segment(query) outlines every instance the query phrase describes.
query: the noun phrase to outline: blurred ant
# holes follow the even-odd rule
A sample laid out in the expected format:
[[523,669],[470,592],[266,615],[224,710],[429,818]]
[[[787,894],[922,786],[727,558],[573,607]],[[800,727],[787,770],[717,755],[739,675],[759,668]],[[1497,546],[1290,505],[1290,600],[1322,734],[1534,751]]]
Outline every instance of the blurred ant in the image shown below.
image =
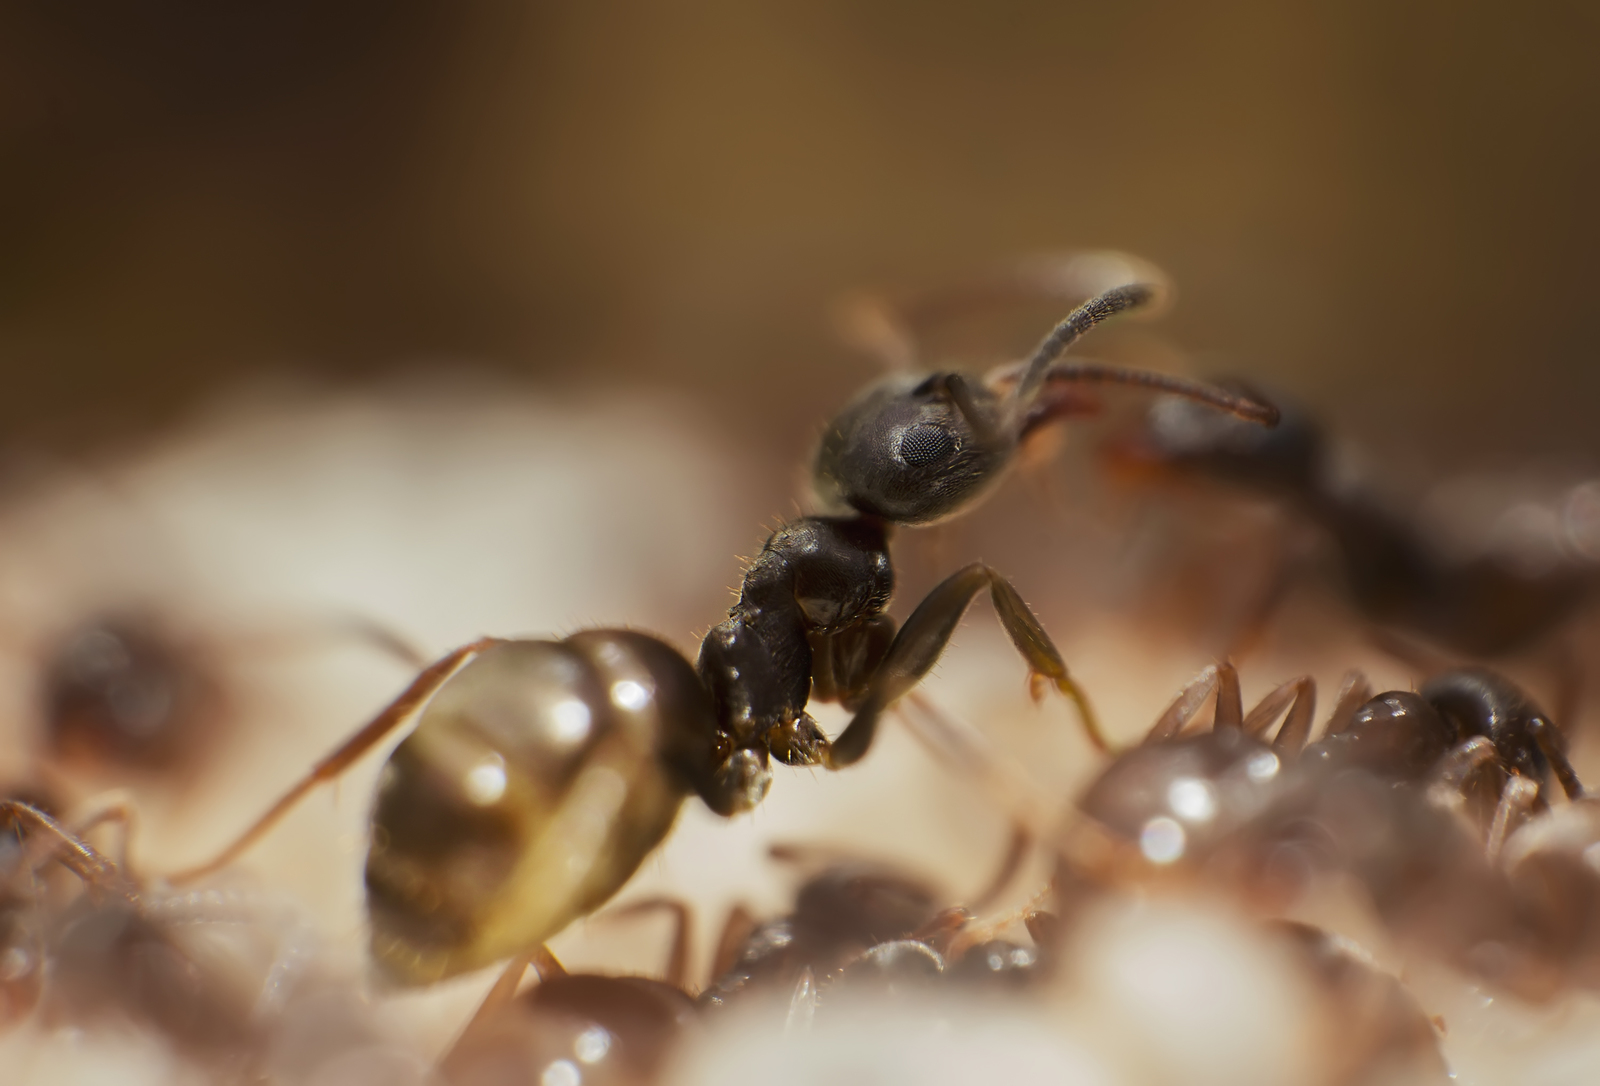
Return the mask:
[[[610,898],[667,833],[691,791],[722,816],[751,810],[771,787],[769,760],[839,770],[866,754],[883,710],[919,682],[939,657],[973,597],[986,588],[1037,689],[1047,682],[1075,701],[1093,740],[1104,746],[1086,700],[1047,634],[1012,585],[983,563],[970,564],[934,588],[899,629],[885,613],[894,582],[886,541],[891,524],[927,524],[967,509],[1003,476],[1025,437],[1080,406],[1074,390],[1093,383],[1120,383],[1180,392],[1267,423],[1274,411],[1247,398],[1153,374],[1059,358],[1096,323],[1153,300],[1156,287],[1127,282],[1096,294],[1055,327],[1026,362],[997,370],[982,384],[954,372],[892,376],[858,396],[826,429],[814,468],[818,496],[849,515],[804,517],[778,529],[746,571],[738,604],[704,638],[696,667],[663,641],[628,630],[592,629],[555,642],[484,639],[459,648],[425,669],[399,697],[315,768],[215,859],[173,878],[189,879],[232,861],[313,787],[334,777],[427,702],[416,728],[392,753],[380,779],[366,869],[372,956],[387,975],[404,984],[427,983],[528,951]],[[842,702],[855,715],[837,738],[830,741],[804,710],[812,697]]]
[[[1597,584],[1593,565],[1569,561],[1528,561],[1502,550],[1454,558],[1429,541],[1412,521],[1396,512],[1368,489],[1337,478],[1324,429],[1304,410],[1288,405],[1274,430],[1248,425],[1189,400],[1165,397],[1154,402],[1136,431],[1113,440],[1105,450],[1114,468],[1129,476],[1211,482],[1270,499],[1297,521],[1317,528],[1334,545],[1351,601],[1377,628],[1375,637],[1383,647],[1412,663],[1421,659],[1427,671],[1441,668],[1432,653],[1410,644],[1404,634],[1467,657],[1496,658],[1521,650],[1558,629],[1583,603]],[[1279,558],[1279,567],[1242,623],[1243,639],[1256,637],[1288,589],[1299,562]],[[1226,381],[1222,384],[1242,395],[1260,396],[1245,382]],[[1563,702],[1573,700],[1576,690],[1563,692]],[[1563,674],[1563,682],[1571,687],[1577,678]]]
[[[946,969],[942,952],[972,914],[963,909],[940,909],[932,886],[891,866],[833,856],[832,850],[778,844],[771,849],[774,859],[802,863],[822,855],[830,861],[801,884],[791,913],[756,925],[737,907],[724,927],[710,984],[694,999],[686,991],[690,923],[686,905],[665,899],[646,899],[607,913],[612,918],[663,908],[675,913],[676,931],[665,979],[568,972],[546,947],[514,957],[439,1066],[440,1075],[454,1086],[512,1082],[540,1082],[563,1073],[550,1067],[565,1062],[587,1083],[638,1083],[654,1081],[676,1045],[703,1016],[772,996],[788,1002],[788,1027],[804,1029],[830,992],[847,989],[891,991],[962,973]],[[1029,949],[1017,947],[1005,960],[1014,967],[1033,958]],[[538,983],[517,995],[523,976],[531,965]],[[1003,881],[1011,872],[1004,863],[997,877]]]
[[[1306,746],[1314,687],[1305,679],[1278,687],[1249,715],[1240,709],[1236,674],[1225,666],[1203,672],[1159,719],[1144,742],[1115,760],[1082,795],[1078,808],[1089,818],[1068,834],[1059,881],[1075,893],[1110,882],[1204,878],[1222,881],[1274,909],[1297,896],[1309,873],[1332,868],[1355,877],[1390,930],[1472,972],[1531,997],[1549,995],[1552,974],[1576,977],[1551,944],[1518,894],[1526,893],[1497,866],[1508,832],[1531,810],[1546,809],[1547,778],[1553,775],[1575,807],[1588,805],[1552,722],[1511,682],[1486,669],[1462,669],[1437,677],[1417,693],[1394,691],[1373,696],[1358,675],[1348,680],[1322,739]],[[1474,819],[1461,817],[1474,781],[1487,768],[1494,776],[1487,806]],[[1212,728],[1195,734],[1183,728],[1212,688],[1219,693]],[[1260,738],[1288,705],[1288,716],[1271,746]]]
[[[84,838],[101,817],[69,830],[45,812],[19,801],[0,802],[0,1028],[15,1027],[33,1015],[48,1025],[78,1026],[107,1021],[149,1029],[183,1058],[243,1078],[263,1077],[275,1042],[296,1010],[291,1000],[302,991],[317,993],[317,1013],[325,1016],[342,1006],[352,1026],[364,1021],[354,989],[331,986],[309,958],[304,926],[265,911],[262,902],[221,888],[176,897],[153,891]],[[377,1031],[370,1025],[318,1043],[350,1046],[377,1041]],[[317,1045],[301,1046],[300,1058],[315,1057]]]
[[195,772],[227,737],[238,709],[223,650],[248,648],[253,656],[305,648],[316,640],[342,641],[370,648],[415,668],[426,661],[401,638],[377,623],[355,616],[334,617],[296,625],[201,637],[151,610],[124,608],[93,616],[53,638],[41,652],[36,698],[35,763],[29,773],[32,791],[58,797],[42,805],[49,810],[61,809],[60,799],[81,791],[83,786],[170,784]]
[[[657,1080],[671,1053],[694,1022],[697,1008],[678,980],[568,972],[545,947],[514,958],[438,1066],[438,1075],[452,1086],[502,1086],[525,1083],[579,1082],[602,1086],[640,1086]],[[531,965],[538,983],[517,995],[517,988]]]

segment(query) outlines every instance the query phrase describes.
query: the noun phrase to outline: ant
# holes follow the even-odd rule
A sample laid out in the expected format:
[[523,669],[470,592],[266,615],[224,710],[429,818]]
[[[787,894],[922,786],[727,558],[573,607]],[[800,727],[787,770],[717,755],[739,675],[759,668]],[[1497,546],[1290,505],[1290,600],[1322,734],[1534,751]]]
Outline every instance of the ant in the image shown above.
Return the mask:
[[[131,874],[125,861],[114,860],[86,841],[85,835],[107,817],[96,817],[70,830],[39,808],[18,801],[0,800],[0,916],[0,1026],[14,1027],[32,1015],[47,1025],[110,1021],[149,1029],[186,1060],[248,1077],[248,1070],[261,1071],[278,1032],[290,1018],[296,992],[315,990],[320,1013],[327,1015],[342,992],[344,1008],[360,1017],[354,991],[332,987],[307,958],[304,927],[263,911],[262,903],[222,888],[176,897],[152,892]],[[71,881],[51,877],[70,872]]]
[[[917,986],[947,974],[943,953],[972,915],[965,909],[938,907],[936,891],[922,880],[890,866],[864,860],[835,858],[803,881],[790,914],[755,925],[741,907],[732,910],[722,932],[711,983],[695,998],[687,992],[690,914],[683,903],[652,897],[607,913],[612,919],[662,907],[675,914],[676,930],[665,978],[568,972],[545,946],[513,958],[437,1069],[454,1086],[493,1082],[534,1082],[563,1075],[550,1067],[565,1062],[587,1082],[653,1082],[686,1032],[701,1023],[720,1020],[722,1011],[772,996],[785,997],[789,1027],[805,1029],[828,993],[838,988],[885,990]],[[774,844],[773,859],[802,863],[835,850]],[[979,899],[990,897],[1015,872],[1005,863]],[[1017,948],[1005,958],[1012,967],[1035,960],[1027,948]],[[517,989],[530,965],[538,983],[517,995]]]
[[[528,951],[610,898],[665,836],[691,792],[724,817],[755,808],[771,786],[770,762],[839,769],[859,761],[871,745],[882,711],[913,687],[935,664],[972,599],[987,587],[1003,626],[1027,664],[1035,694],[1049,683],[1075,702],[1093,741],[1106,746],[1085,698],[1044,629],[1011,584],[982,562],[964,567],[934,588],[899,629],[884,612],[895,582],[887,544],[892,524],[928,524],[963,512],[1002,478],[1026,436],[1080,409],[1084,384],[1128,384],[1189,395],[1267,424],[1275,410],[1248,398],[1159,375],[1060,357],[1100,321],[1151,302],[1159,291],[1147,283],[1125,283],[1097,293],[1057,324],[1028,359],[975,382],[955,371],[893,375],[862,393],[826,427],[814,468],[815,490],[836,515],[806,516],[778,528],[746,571],[738,603],[703,639],[697,665],[657,638],[627,629],[590,629],[558,641],[485,638],[454,650],[423,670],[394,701],[315,767],[214,860],[171,877],[181,882],[227,864],[257,840],[306,792],[333,778],[421,708],[416,729],[392,751],[380,780],[365,871],[372,957],[399,984],[425,984]],[[805,710],[810,699],[840,701],[854,716],[830,741]]]
[[[504,1083],[584,1082],[605,1086],[653,1082],[696,1017],[695,1001],[682,989],[681,977],[662,980],[643,977],[568,972],[544,947],[513,959],[451,1048],[438,1063],[439,1076],[453,1086],[485,1086]],[[531,965],[538,982],[518,995],[516,989]]]
[[225,742],[241,707],[227,664],[228,653],[248,646],[253,655],[300,650],[315,641],[343,642],[371,649],[415,669],[425,662],[415,649],[382,625],[355,615],[326,617],[310,622],[238,632],[230,636],[200,635],[151,608],[124,607],[93,615],[55,636],[39,655],[36,705],[34,777],[42,779],[49,792],[72,796],[85,786],[167,784],[188,776]]
[[[1390,930],[1487,979],[1534,998],[1549,996],[1555,975],[1579,980],[1584,973],[1568,958],[1583,940],[1558,941],[1540,931],[1550,916],[1528,906],[1529,885],[1511,879],[1500,863],[1508,834],[1528,811],[1549,809],[1545,792],[1552,774],[1572,802],[1539,818],[1550,820],[1591,806],[1565,757],[1560,734],[1546,715],[1512,683],[1488,669],[1464,668],[1436,677],[1418,692],[1392,691],[1374,696],[1358,674],[1348,678],[1323,738],[1306,745],[1315,687],[1305,678],[1278,687],[1247,715],[1240,708],[1236,673],[1228,665],[1203,671],[1157,721],[1144,743],[1115,760],[1082,795],[1078,808],[1088,817],[1065,838],[1057,888],[1089,893],[1107,881],[1221,878],[1271,910],[1296,898],[1310,873],[1332,867],[1355,877]],[[1495,777],[1487,808],[1475,818],[1462,816],[1473,782],[1486,769]],[[1183,728],[1213,688],[1219,696],[1211,730],[1191,733]],[[1260,738],[1288,706],[1288,715],[1271,746]]]
[[[1571,561],[1524,561],[1514,554],[1494,551],[1462,557],[1450,556],[1368,488],[1342,479],[1334,469],[1327,434],[1305,409],[1283,403],[1280,424],[1272,430],[1249,426],[1190,401],[1164,396],[1150,407],[1136,432],[1110,441],[1105,453],[1115,469],[1134,476],[1210,482],[1269,499],[1299,523],[1313,526],[1334,544],[1350,598],[1362,615],[1376,625],[1375,636],[1386,649],[1410,661],[1431,655],[1398,634],[1415,635],[1431,645],[1473,658],[1499,658],[1527,647],[1561,626],[1583,603],[1596,584],[1593,568]],[[1298,565],[1293,559],[1281,564],[1241,625],[1245,641],[1258,635],[1288,588]],[[1248,383],[1229,380],[1220,383],[1243,395],[1260,396]]]

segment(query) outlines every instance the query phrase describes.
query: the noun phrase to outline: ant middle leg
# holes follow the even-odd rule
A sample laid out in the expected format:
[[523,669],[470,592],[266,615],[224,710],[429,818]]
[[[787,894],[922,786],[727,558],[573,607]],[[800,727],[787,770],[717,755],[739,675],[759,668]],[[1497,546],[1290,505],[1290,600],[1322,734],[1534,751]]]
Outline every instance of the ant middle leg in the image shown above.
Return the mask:
[[919,683],[943,652],[972,599],[987,586],[1000,621],[1029,668],[1031,690],[1037,698],[1041,684],[1049,683],[1073,702],[1089,739],[1102,752],[1110,749],[1085,692],[1068,673],[1062,657],[1045,630],[1012,585],[982,562],[966,566],[933,589],[899,630],[863,694],[859,710],[842,733],[823,749],[823,764],[834,770],[857,762],[871,745],[881,712]]
[[671,916],[673,924],[673,937],[664,979],[668,984],[681,989],[688,984],[693,944],[693,915],[690,906],[684,901],[669,897],[649,897],[610,910],[605,914],[606,918],[627,918],[653,912],[666,912]]
[[1244,719],[1243,730],[1252,735],[1263,734],[1287,707],[1288,712],[1273,741],[1274,749],[1296,755],[1305,745],[1310,733],[1316,705],[1316,683],[1310,676],[1302,676],[1283,683],[1263,697]]

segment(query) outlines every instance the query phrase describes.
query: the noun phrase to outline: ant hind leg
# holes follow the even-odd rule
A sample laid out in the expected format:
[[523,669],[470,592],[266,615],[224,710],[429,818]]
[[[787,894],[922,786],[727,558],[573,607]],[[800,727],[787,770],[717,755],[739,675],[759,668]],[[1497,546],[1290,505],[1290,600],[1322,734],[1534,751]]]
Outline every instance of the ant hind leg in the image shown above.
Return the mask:
[[250,826],[209,861],[166,875],[168,883],[178,885],[193,881],[225,867],[274,827],[302,798],[321,784],[334,779],[404,721],[453,674],[466,658],[501,642],[499,638],[482,638],[454,650],[422,670],[407,688],[339,747],[320,761]]

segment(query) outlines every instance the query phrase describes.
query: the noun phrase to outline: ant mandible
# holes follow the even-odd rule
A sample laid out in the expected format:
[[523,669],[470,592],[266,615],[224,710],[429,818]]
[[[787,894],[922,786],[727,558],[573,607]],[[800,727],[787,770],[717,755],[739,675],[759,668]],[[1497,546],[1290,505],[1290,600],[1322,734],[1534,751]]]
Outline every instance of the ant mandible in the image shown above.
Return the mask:
[[[628,629],[588,629],[560,641],[483,639],[461,647],[423,670],[400,696],[309,773],[215,859],[172,877],[187,881],[224,866],[263,835],[308,791],[337,775],[425,704],[417,728],[391,754],[380,781],[366,872],[373,958],[393,981],[420,985],[529,951],[612,896],[668,832],[684,799],[692,792],[722,816],[753,809],[771,787],[770,760],[837,769],[857,762],[870,747],[881,712],[920,680],[938,659],[970,601],[985,587],[1035,683],[1050,682],[1076,702],[1092,738],[1105,748],[1084,697],[1040,623],[1010,584],[982,562],[966,566],[934,588],[899,630],[884,612],[894,584],[886,537],[892,524],[920,525],[957,515],[1000,480],[1028,434],[1083,407],[1074,390],[1087,383],[1130,384],[1188,395],[1269,425],[1277,412],[1248,398],[1159,375],[1087,362],[1061,362],[1061,355],[1097,322],[1152,301],[1155,285],[1125,281],[1090,298],[1053,329],[1025,363],[1000,368],[979,384],[954,371],[894,375],[859,396],[827,428],[815,466],[818,495],[844,514],[801,517],[776,531],[746,572],[739,602],[704,638],[697,668],[663,641]],[[831,742],[804,710],[812,698],[840,700],[855,715]]]

